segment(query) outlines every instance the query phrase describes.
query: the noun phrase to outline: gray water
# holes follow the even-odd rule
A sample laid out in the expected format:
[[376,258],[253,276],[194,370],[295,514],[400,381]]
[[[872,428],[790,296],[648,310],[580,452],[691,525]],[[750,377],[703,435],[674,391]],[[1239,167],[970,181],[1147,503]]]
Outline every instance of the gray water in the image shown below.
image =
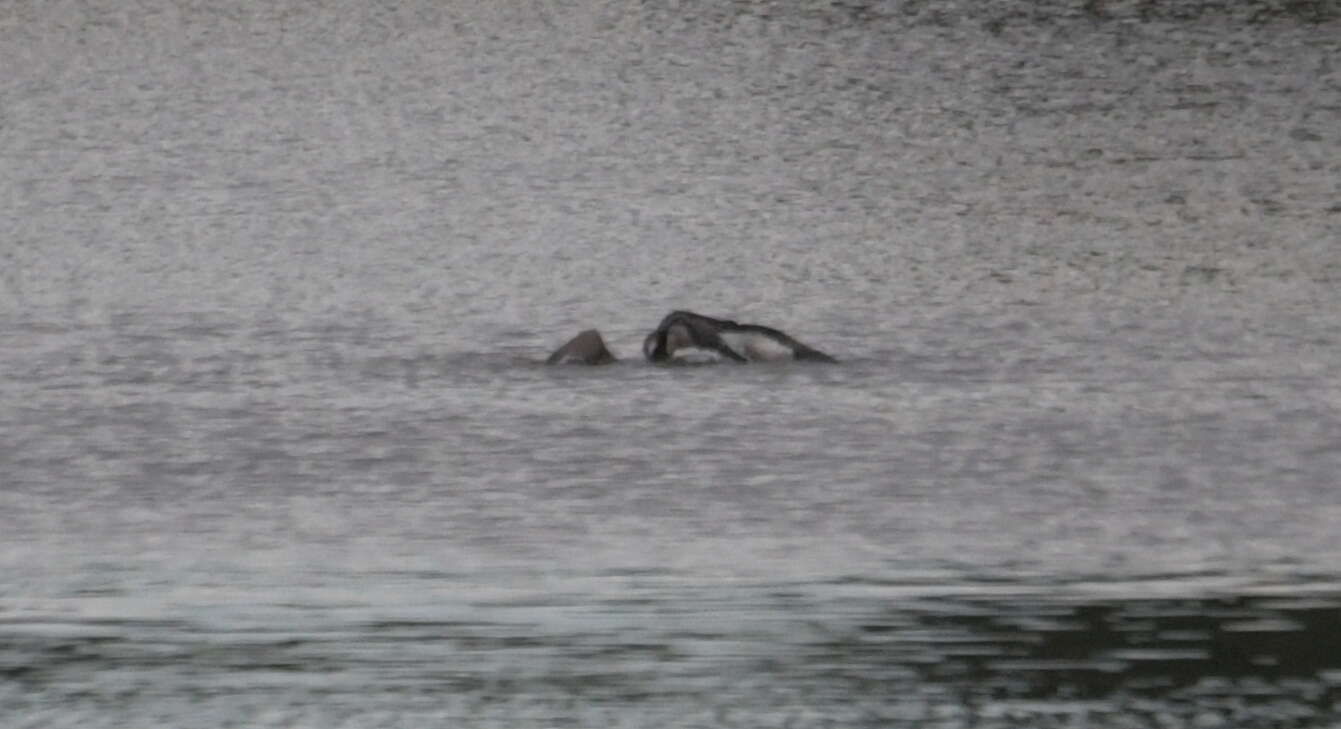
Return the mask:
[[[1341,316],[1341,21],[1332,3],[555,3],[143,3],[5,3],[0,14],[0,500],[0,725],[7,727],[956,727],[1335,726],[1341,719]],[[674,307],[780,327],[843,363],[655,368],[638,359],[641,337]],[[598,326],[624,361],[607,368],[543,367],[545,354],[579,329]]]

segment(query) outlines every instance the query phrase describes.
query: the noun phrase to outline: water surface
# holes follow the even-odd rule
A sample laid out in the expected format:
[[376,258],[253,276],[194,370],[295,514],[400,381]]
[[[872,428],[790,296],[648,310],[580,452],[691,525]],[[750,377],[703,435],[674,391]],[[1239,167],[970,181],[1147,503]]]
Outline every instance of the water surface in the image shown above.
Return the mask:
[[[1188,12],[1147,4],[776,6],[702,3],[664,7],[406,3],[392,11],[244,3],[231,10],[46,3],[1,10],[0,201],[13,225],[0,249],[0,718],[4,726],[336,727],[1329,726],[1341,715],[1341,545],[1338,235],[1338,24],[1324,9],[1248,5]],[[655,368],[637,359],[643,335],[674,307],[772,325],[842,359],[842,364]],[[625,361],[603,368],[542,366],[550,349],[595,325]]]

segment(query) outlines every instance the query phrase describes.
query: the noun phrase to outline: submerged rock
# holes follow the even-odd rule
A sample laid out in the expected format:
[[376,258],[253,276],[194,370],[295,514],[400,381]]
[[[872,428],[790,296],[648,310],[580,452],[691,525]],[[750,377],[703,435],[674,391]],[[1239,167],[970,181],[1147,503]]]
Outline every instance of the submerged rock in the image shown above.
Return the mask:
[[579,333],[551,354],[545,364],[575,364],[598,365],[613,363],[617,359],[608,349],[600,333],[593,328]]

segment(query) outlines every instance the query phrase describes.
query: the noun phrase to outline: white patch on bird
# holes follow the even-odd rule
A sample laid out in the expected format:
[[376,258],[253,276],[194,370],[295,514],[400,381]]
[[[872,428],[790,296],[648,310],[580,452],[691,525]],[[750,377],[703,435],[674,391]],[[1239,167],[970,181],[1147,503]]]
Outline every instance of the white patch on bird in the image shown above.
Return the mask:
[[721,332],[720,336],[725,344],[741,356],[752,361],[771,361],[795,358],[792,348],[764,334],[746,331],[744,332]]
[[671,358],[675,362],[683,364],[704,364],[713,363],[721,361],[724,357],[718,352],[714,350],[691,346],[678,348],[672,353]]

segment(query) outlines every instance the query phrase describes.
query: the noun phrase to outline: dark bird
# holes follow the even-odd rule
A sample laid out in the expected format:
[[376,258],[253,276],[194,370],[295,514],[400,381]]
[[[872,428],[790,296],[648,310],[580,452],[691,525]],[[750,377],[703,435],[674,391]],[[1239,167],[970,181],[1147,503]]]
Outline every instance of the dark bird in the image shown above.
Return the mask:
[[674,311],[666,316],[657,327],[644,341],[643,352],[647,359],[654,362],[666,362],[676,357],[677,352],[697,350],[713,353],[723,358],[742,363],[754,361],[772,361],[789,359],[832,363],[838,360],[806,345],[779,330],[756,324],[742,324],[731,320],[717,319],[686,311]]

